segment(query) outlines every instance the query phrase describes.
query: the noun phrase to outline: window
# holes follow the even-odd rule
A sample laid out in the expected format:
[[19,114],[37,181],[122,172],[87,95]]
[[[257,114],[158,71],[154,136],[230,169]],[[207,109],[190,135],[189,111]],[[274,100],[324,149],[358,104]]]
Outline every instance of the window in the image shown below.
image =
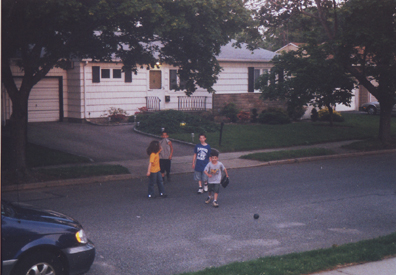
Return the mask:
[[186,86],[186,81],[182,81],[178,75],[178,71],[176,70],[170,70],[169,85],[170,90],[177,90],[178,88],[184,90]]
[[150,73],[150,78],[149,89],[160,89],[162,88],[161,77],[161,71],[155,71],[151,70]]
[[102,69],[101,72],[101,76],[102,80],[104,78],[110,78],[110,69]]
[[248,67],[248,92],[254,92],[255,88],[255,84],[260,76],[265,73],[268,73],[268,69],[261,69],[252,67]]
[[131,83],[132,81],[132,71],[129,69],[125,69],[125,83]]
[[92,82],[95,83],[100,83],[100,67],[98,66],[93,66],[92,69]]
[[254,83],[256,83],[260,75],[260,69],[254,69]]
[[113,69],[113,78],[121,78],[121,69]]

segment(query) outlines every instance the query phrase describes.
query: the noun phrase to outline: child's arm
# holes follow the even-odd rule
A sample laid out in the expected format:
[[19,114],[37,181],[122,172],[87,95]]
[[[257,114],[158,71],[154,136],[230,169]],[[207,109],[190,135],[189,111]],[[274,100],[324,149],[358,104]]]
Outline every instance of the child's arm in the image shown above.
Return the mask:
[[192,168],[194,169],[195,168],[195,164],[197,155],[196,152],[193,157]]
[[224,171],[226,175],[227,179],[229,177],[228,174],[227,170],[224,166]]
[[152,164],[153,163],[149,162],[147,174],[145,175],[150,176],[151,172],[150,172]]
[[210,175],[205,169],[204,172],[210,179],[212,177],[211,173]]
[[171,161],[173,154],[173,146],[171,141],[168,142],[168,143],[170,147],[170,154],[169,158]]

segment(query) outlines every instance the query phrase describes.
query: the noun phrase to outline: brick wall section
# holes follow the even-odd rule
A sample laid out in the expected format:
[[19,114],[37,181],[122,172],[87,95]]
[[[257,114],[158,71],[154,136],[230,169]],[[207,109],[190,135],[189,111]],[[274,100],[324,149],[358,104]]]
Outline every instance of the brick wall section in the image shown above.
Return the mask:
[[213,109],[214,115],[218,115],[218,114],[223,108],[225,106],[229,103],[234,103],[239,110],[251,112],[251,109],[257,108],[259,114],[263,110],[270,108],[281,108],[286,109],[286,103],[279,101],[274,101],[264,100],[260,98],[261,93],[245,93],[241,94],[213,94]]

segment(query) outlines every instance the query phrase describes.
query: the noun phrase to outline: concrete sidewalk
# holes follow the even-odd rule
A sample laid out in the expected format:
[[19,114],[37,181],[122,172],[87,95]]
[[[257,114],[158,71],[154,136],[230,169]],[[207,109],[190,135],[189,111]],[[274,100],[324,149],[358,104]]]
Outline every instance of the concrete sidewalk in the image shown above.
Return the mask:
[[[275,165],[297,163],[302,162],[322,160],[326,159],[352,157],[379,154],[392,152],[396,152],[396,149],[364,152],[356,152],[342,148],[342,146],[355,141],[341,141],[328,143],[280,148],[238,152],[220,153],[219,160],[224,164],[227,169],[231,169]],[[79,164],[80,166],[85,165],[120,165],[128,169],[131,174],[116,175],[100,176],[94,177],[52,181],[14,185],[8,185],[2,186],[2,192],[31,189],[79,184],[111,181],[122,180],[126,180],[136,178],[145,178],[148,165],[148,158],[145,159],[91,163],[89,164]],[[335,154],[331,155],[311,157],[307,157],[295,159],[278,160],[265,162],[240,158],[241,156],[254,153],[279,151],[286,150],[291,150],[306,149],[309,148],[324,148],[333,150]],[[172,161],[171,174],[193,173],[192,162],[193,154],[190,156],[173,157]],[[63,165],[66,166],[76,166],[74,165]]]
[[389,258],[381,261],[373,262],[362,264],[355,265],[347,267],[340,268],[330,271],[326,271],[315,273],[310,275],[396,275],[396,258]]

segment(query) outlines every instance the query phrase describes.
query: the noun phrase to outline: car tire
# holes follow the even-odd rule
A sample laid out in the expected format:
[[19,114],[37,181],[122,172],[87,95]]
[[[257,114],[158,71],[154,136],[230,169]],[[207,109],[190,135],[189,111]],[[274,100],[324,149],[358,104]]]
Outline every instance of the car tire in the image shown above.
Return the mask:
[[371,107],[368,107],[367,112],[369,115],[375,115],[377,113],[377,109],[373,106],[369,106]]
[[48,274],[55,275],[66,275],[65,269],[58,255],[53,253],[40,251],[36,251],[35,253],[28,255],[22,259],[17,265],[15,269],[12,274],[15,275],[27,275],[31,274],[50,275]]

